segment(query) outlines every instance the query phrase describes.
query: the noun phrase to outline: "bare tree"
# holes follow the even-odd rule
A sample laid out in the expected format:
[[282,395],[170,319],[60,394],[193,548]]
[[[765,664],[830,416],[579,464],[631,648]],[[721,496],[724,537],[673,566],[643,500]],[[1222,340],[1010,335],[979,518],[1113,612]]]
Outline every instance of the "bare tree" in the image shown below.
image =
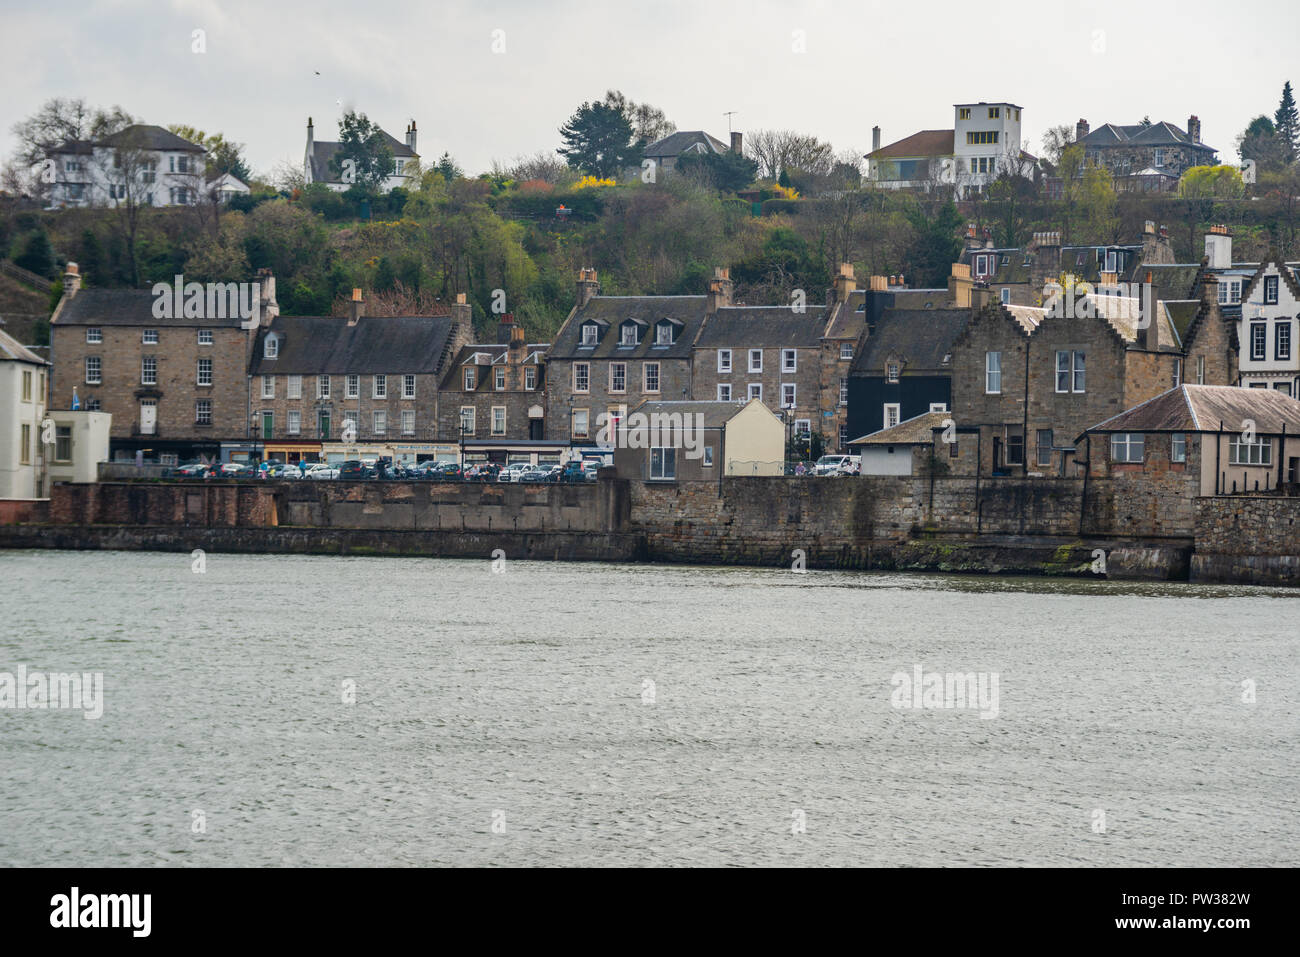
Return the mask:
[[818,176],[825,176],[830,173],[836,162],[833,148],[830,144],[821,142],[814,136],[799,134],[789,130],[757,130],[747,136],[744,147],[747,154],[758,163],[760,177],[776,179],[783,171],[798,170]]
[[506,169],[507,174],[518,183],[539,180],[549,183],[554,186],[565,186],[575,181],[577,175],[565,162],[555,155],[542,151],[526,157],[516,157],[511,166]]
[[130,273],[134,285],[140,282],[137,245],[142,209],[153,204],[153,194],[158,185],[157,154],[145,148],[143,135],[139,129],[126,129],[104,140],[94,152],[93,161],[99,172],[99,180],[106,184],[109,192],[109,203],[117,212],[116,225],[125,243]]
[[52,153],[68,144],[90,143],[120,131],[136,121],[117,105],[108,110],[90,106],[81,98],[53,98],[48,100],[32,115],[16,123],[12,128],[17,146],[5,175],[6,184],[16,191],[39,197],[47,196],[52,184],[50,177],[41,175],[39,167],[51,158]]
[[1059,125],[1048,128],[1043,135],[1042,144],[1045,159],[1054,166],[1058,164],[1065,149],[1073,143],[1076,130],[1068,125]]

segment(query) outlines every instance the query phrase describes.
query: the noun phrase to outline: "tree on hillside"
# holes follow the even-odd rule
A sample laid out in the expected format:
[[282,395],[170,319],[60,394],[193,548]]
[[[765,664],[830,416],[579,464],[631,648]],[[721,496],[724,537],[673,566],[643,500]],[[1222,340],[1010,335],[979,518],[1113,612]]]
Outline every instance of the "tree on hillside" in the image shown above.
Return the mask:
[[1059,125],[1048,128],[1044,134],[1042,139],[1043,157],[1054,166],[1060,163],[1062,154],[1072,143],[1076,132],[1075,128],[1068,125]]
[[208,134],[191,126],[175,124],[166,127],[169,131],[206,149],[204,173],[208,180],[214,180],[227,173],[247,184],[251,181],[253,175],[244,158],[244,145],[225,139],[221,133]]
[[706,153],[691,153],[680,156],[675,168],[678,173],[692,177],[722,192],[738,192],[753,183],[757,174],[758,163],[752,159],[736,153],[727,152],[722,154]]
[[1254,160],[1259,173],[1276,170],[1286,165],[1286,148],[1276,131],[1273,121],[1266,116],[1260,115],[1251,121],[1245,130],[1237,138],[1238,153],[1242,160]]
[[1294,162],[1300,154],[1300,119],[1290,81],[1285,81],[1279,108],[1274,117],[1274,124],[1276,132],[1286,151],[1286,162]]
[[565,157],[570,167],[603,178],[615,176],[625,167],[639,164],[640,158],[634,146],[632,125],[620,109],[602,102],[584,102],[559,131],[566,145],[557,150],[558,154]]
[[823,177],[830,173],[836,162],[833,147],[828,143],[823,143],[814,136],[801,134],[788,130],[757,130],[747,136],[744,143],[744,151],[758,163],[759,173],[763,178],[776,179],[788,170],[797,170]]
[[677,130],[675,124],[668,120],[663,110],[646,103],[638,104],[628,99],[621,91],[609,90],[604,99],[604,105],[617,109],[628,121],[632,128],[633,138],[643,145],[647,145],[671,134]]
[[1236,199],[1244,196],[1245,188],[1239,170],[1231,166],[1199,166],[1190,168],[1184,172],[1179,183],[1179,194],[1185,199]]
[[346,183],[359,188],[372,195],[378,192],[395,168],[393,153],[378,125],[371,122],[366,115],[348,110],[339,122],[339,136],[340,148],[330,160],[330,169]]
[[548,183],[553,186],[570,186],[576,179],[574,170],[554,155],[544,152],[540,152],[526,157],[516,157],[512,164],[504,172],[517,183],[540,181]]
[[923,207],[918,205],[906,213],[907,219],[914,232],[914,237],[903,252],[904,274],[912,286],[919,288],[937,288],[945,286],[951,273],[951,268],[961,254],[962,244],[958,232],[964,223],[953,202],[948,202],[933,216],[927,215]]
[[17,145],[5,178],[12,187],[35,196],[46,196],[50,185],[42,175],[40,167],[47,159],[51,151],[67,143],[97,141],[118,132],[137,121],[119,106],[106,109],[89,106],[83,98],[53,98],[48,100],[33,114],[16,123],[12,128]]
[[141,130],[128,128],[109,137],[104,142],[106,148],[94,155],[94,163],[98,169],[101,181],[107,183],[110,193],[110,203],[116,213],[115,222],[117,230],[124,243],[130,280],[133,286],[141,281],[138,253],[138,243],[143,210],[154,205],[153,195],[157,187],[157,154],[147,148]]

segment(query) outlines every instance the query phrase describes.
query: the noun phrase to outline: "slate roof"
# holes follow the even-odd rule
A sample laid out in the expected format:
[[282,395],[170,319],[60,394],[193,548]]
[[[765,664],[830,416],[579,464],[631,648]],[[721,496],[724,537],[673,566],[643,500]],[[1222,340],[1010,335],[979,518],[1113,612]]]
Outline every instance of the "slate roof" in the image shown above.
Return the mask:
[[788,306],[734,307],[722,307],[705,322],[696,343],[696,347],[779,348],[819,348],[828,317],[826,306],[807,305],[803,314],[796,313]]
[[724,153],[729,151],[729,147],[718,139],[703,131],[678,131],[647,145],[644,151],[644,156],[654,158],[678,156],[695,144],[703,144],[713,153]]
[[953,416],[947,412],[931,412],[921,414],[901,422],[895,426],[852,440],[847,444],[859,446],[884,445],[932,445],[934,430],[943,428],[943,422]]
[[859,311],[865,302],[865,291],[857,290],[850,294],[845,304],[836,311],[825,333],[825,338],[838,339],[849,339],[858,340],[865,326],[866,318],[865,311]]
[[[468,344],[461,348],[443,370],[440,388],[461,391],[457,382],[458,370],[468,364],[490,367],[505,362],[510,348],[504,344]],[[537,391],[541,390],[544,377],[545,359],[549,344],[543,343],[527,343],[524,348],[525,364],[529,364],[529,359],[539,370]],[[471,363],[474,354],[480,354],[480,362]],[[480,386],[487,381],[485,377],[480,382]],[[489,387],[486,391],[496,391]]]
[[647,400],[631,411],[648,415],[657,414],[703,415],[703,428],[712,429],[723,427],[751,402],[758,402],[761,408],[767,409],[758,398],[747,401],[721,401],[699,400],[657,401]]
[[950,372],[950,364],[943,360],[951,355],[953,344],[969,322],[971,311],[965,308],[924,310],[887,309],[853,360],[850,373],[857,375],[883,375],[887,359],[891,356],[901,357],[906,363],[905,373],[928,372]]
[[1140,432],[1218,432],[1222,423],[1226,431],[1237,431],[1246,419],[1254,420],[1257,434],[1280,434],[1284,425],[1288,435],[1300,434],[1300,402],[1273,389],[1254,389],[1231,386],[1210,386],[1185,384],[1158,395],[1088,429],[1085,433]]
[[123,146],[134,149],[141,149],[203,153],[207,152],[205,148],[189,141],[159,126],[153,125],[136,124],[126,128],[99,141],[96,145],[108,147]]
[[[330,168],[330,159],[341,149],[342,143],[336,142],[313,140],[311,160],[313,182],[340,183],[339,175]],[[385,131],[381,130],[383,141],[391,150],[394,158],[418,158],[418,154],[403,142],[398,140]]]
[[887,145],[871,153],[867,154],[866,158],[874,160],[882,159],[939,156],[949,156],[954,154],[955,129],[945,130],[924,130],[903,139]]
[[39,357],[22,345],[10,335],[0,329],[0,359],[4,359],[40,365],[50,365],[48,361]]
[[1170,319],[1178,333],[1180,340],[1186,341],[1187,334],[1201,306],[1201,302],[1198,298],[1188,300],[1162,300]]
[[[963,250],[958,262],[971,266],[973,279],[978,278],[992,285],[1026,283],[1030,281],[1030,266],[1026,264],[1026,250],[1019,248],[973,248]],[[994,256],[994,273],[981,277],[976,277],[974,273],[974,257],[981,254]]]
[[1178,145],[1187,146],[1212,152],[1217,152],[1213,147],[1192,140],[1188,133],[1174,124],[1163,121],[1145,127],[1140,124],[1126,125],[1104,124],[1090,131],[1080,142],[1087,148],[1103,148],[1122,144],[1153,147]]
[[[362,317],[355,326],[349,326],[347,319],[339,317],[297,317],[277,316],[268,328],[258,332],[249,374],[439,374],[452,330],[451,316]],[[280,335],[279,354],[275,359],[265,359],[263,343],[268,334]]]
[[[597,296],[575,311],[558,332],[548,356],[552,359],[653,359],[657,358],[688,359],[704,318],[708,297],[701,295],[687,296]],[[619,347],[620,327],[626,319],[635,319],[645,323],[640,343],[634,348]],[[653,328],[658,321],[666,318],[681,322],[672,346],[655,346]],[[581,325],[593,319],[605,323],[596,347],[581,347]]]
[[226,319],[214,318],[158,318],[153,315],[154,297],[150,289],[105,289],[92,287],[82,289],[72,298],[63,300],[61,309],[52,321],[56,326],[139,326],[152,328],[175,327],[192,327],[215,328],[240,325],[241,320],[237,315]]

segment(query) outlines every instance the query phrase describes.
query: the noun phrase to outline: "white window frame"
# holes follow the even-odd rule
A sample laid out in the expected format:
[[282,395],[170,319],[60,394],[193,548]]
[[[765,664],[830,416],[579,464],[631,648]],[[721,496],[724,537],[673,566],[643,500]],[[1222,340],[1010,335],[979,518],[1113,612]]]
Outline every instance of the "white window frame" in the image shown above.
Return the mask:
[[846,342],[841,343],[840,352],[840,360],[851,360],[853,357],[853,353],[854,347],[853,343]]
[[[1145,453],[1145,433],[1113,433],[1111,437],[1111,461],[1115,464],[1143,464]],[[1137,454],[1137,458],[1133,457],[1135,449]]]
[[[609,366],[609,392],[613,394],[625,394],[627,389],[627,364],[624,362],[611,362]],[[622,385],[616,388],[616,370],[622,380]]]
[[795,383],[781,383],[781,402],[782,408],[794,408],[797,403],[797,388]]
[[[201,358],[197,360],[196,381],[196,386],[207,387],[212,386],[214,379],[214,367],[212,359],[205,358]],[[205,374],[205,362],[206,364],[206,377]]]
[[1271,454],[1272,448],[1271,441],[1262,437],[1256,438],[1254,442],[1244,442],[1239,434],[1234,433],[1230,440],[1230,448],[1229,465],[1234,466],[1272,467]]
[[405,435],[411,435],[415,434],[415,410],[408,409],[401,412],[401,433]]
[[195,421],[196,425],[212,425],[212,399],[197,399],[195,405]]
[[797,349],[783,349],[781,355],[781,370],[783,374],[797,372]]
[[[649,451],[647,477],[652,480],[671,481],[676,479],[676,449],[672,447],[652,447]],[[658,453],[658,466],[656,469],[656,453]]]
[[286,433],[292,435],[301,434],[301,412],[295,409],[287,410],[286,427]]
[[476,428],[476,410],[474,406],[461,406],[460,411],[460,416],[461,432],[465,435],[474,435]]
[[1171,433],[1171,447],[1170,460],[1171,464],[1185,464],[1187,460],[1187,433]]
[[415,374],[403,374],[403,387],[402,398],[412,400],[416,398],[416,378]]
[[730,383],[719,383],[717,386],[717,401],[731,401],[732,397],[732,387]]
[[275,375],[261,375],[261,399],[275,399]]
[[316,397],[319,399],[327,399],[331,397],[331,377],[327,374],[318,374],[316,377]]
[[748,373],[761,373],[763,370],[763,357],[761,349],[750,349],[748,352]]
[[87,344],[97,344],[102,343],[103,339],[102,327],[87,327],[85,331],[85,340]]
[[[643,392],[656,394],[660,392],[661,386],[660,363],[656,362],[646,362],[643,366]],[[652,369],[654,376],[653,388],[650,379]]]
[[372,411],[372,419],[373,433],[376,435],[383,435],[387,430],[387,411],[382,409],[377,409]]
[[887,429],[898,425],[901,420],[901,403],[883,403],[883,428]]
[[985,394],[991,394],[998,395],[1002,394],[1002,380],[1001,351],[986,351]]
[[732,370],[732,349],[717,349],[717,371],[720,373],[730,373]]
[[763,396],[763,387],[761,383],[749,383],[747,386],[747,401],[755,399],[762,400]]
[[594,323],[588,323],[581,326],[581,340],[580,345],[586,347],[593,347],[598,344],[600,330],[598,325]]
[[839,400],[838,404],[841,406],[848,406],[849,381],[848,377],[840,377],[839,382]]
[[387,376],[384,374],[372,374],[372,399],[387,399]]
[[477,370],[475,366],[470,365],[463,368],[462,375],[462,379],[463,391],[475,391],[477,386]]
[[502,436],[506,435],[507,428],[506,423],[506,406],[501,405],[491,406],[490,434],[494,436]]
[[142,332],[142,345],[159,345],[159,333],[157,329],[144,329]]
[[291,374],[287,376],[286,387],[286,398],[291,399],[302,399],[302,374]]
[[273,334],[266,336],[264,343],[264,358],[269,359],[274,359],[278,358],[278,337]]
[[590,434],[590,410],[586,408],[576,408],[572,411],[571,422],[571,438],[588,438]]
[[575,362],[573,366],[573,392],[580,394],[588,394],[590,391],[590,364],[586,362]]
[[347,374],[345,378],[345,398],[352,399],[360,397],[360,391],[359,384],[360,378],[359,374]]
[[524,371],[524,385],[525,391],[535,391],[537,383],[537,366],[527,366]]
[[141,378],[140,380],[142,385],[157,385],[157,357],[153,355],[143,356],[141,360]]

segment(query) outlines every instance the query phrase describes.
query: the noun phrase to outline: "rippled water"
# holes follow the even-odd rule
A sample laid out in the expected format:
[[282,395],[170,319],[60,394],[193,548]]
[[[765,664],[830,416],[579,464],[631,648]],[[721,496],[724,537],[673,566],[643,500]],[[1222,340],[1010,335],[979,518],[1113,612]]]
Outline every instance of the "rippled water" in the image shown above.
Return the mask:
[[[1258,589],[740,569],[509,562],[499,575],[484,561],[209,555],[203,575],[180,553],[0,552],[0,670],[103,671],[106,705],[99,721],[72,711],[0,710],[0,863],[20,865],[840,864],[1297,865],[1300,602],[1294,594]],[[968,710],[894,710],[890,677],[919,663],[928,671],[997,672],[1000,715],[991,720]],[[1243,679],[1256,682],[1257,703],[1242,703]],[[342,702],[347,680],[355,682],[355,704]],[[1105,811],[1105,833],[1093,832],[1096,810]]]

